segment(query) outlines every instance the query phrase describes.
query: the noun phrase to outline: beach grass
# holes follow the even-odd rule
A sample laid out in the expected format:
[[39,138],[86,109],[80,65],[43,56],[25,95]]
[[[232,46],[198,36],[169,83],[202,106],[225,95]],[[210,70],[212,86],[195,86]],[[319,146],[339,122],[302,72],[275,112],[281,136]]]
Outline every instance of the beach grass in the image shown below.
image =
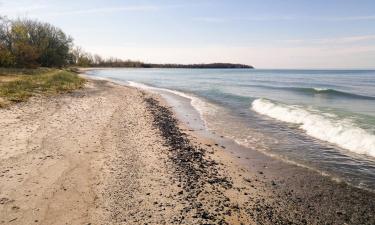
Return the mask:
[[79,77],[78,74],[67,70],[49,69],[45,69],[40,69],[33,70],[13,69],[0,69],[0,107],[5,107],[12,103],[27,101],[31,96],[40,95],[52,95],[71,91],[82,87],[85,82],[83,78]]

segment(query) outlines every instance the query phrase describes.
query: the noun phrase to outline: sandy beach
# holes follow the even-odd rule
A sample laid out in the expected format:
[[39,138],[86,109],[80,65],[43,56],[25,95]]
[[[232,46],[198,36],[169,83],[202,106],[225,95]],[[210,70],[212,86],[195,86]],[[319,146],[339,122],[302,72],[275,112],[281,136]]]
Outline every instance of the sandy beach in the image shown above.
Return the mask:
[[240,149],[228,142],[205,138],[177,120],[172,109],[160,96],[107,81],[90,79],[83,89],[56,97],[34,97],[29,101],[0,110],[0,224],[44,224],[48,225],[73,224],[225,224],[375,224],[375,194],[331,179],[311,170],[286,163],[253,150]]

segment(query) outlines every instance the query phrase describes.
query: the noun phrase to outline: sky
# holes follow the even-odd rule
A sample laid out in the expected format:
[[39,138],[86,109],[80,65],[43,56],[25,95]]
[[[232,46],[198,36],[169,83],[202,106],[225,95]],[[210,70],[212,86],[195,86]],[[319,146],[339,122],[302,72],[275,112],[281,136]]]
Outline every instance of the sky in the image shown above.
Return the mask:
[[252,65],[258,68],[287,68],[346,69],[375,68],[375,0],[172,0],[42,0],[0,0],[0,14],[12,18],[32,18],[51,23],[59,27],[74,38],[75,44],[90,52],[107,57],[111,56],[154,63],[202,63],[221,62],[240,63]]

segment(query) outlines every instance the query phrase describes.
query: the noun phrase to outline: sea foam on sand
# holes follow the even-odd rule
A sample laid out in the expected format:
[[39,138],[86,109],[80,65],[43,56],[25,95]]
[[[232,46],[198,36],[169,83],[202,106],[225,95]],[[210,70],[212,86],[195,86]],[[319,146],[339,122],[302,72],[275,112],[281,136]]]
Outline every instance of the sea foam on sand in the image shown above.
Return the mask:
[[147,90],[156,92],[161,91],[167,92],[190,100],[191,105],[199,112],[201,118],[207,126],[205,119],[202,117],[205,115],[212,115],[217,111],[217,107],[197,97],[180,91],[163,88],[159,88],[150,86],[144,84],[131,81],[127,81],[129,85],[135,87]]

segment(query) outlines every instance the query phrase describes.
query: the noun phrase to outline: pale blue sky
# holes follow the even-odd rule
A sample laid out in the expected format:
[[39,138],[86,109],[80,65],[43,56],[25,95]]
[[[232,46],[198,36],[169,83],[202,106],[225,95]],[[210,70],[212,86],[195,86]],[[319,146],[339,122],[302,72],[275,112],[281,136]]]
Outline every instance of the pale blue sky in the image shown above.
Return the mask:
[[0,15],[6,15],[11,18],[20,17],[29,17],[52,23],[61,28],[75,39],[75,43],[88,51],[106,56],[113,56],[158,63],[192,63],[227,62],[251,64],[258,68],[375,68],[375,0],[369,0],[212,0],[192,0],[188,1],[146,0],[105,0],[66,0],[62,1],[52,0],[0,0]]

